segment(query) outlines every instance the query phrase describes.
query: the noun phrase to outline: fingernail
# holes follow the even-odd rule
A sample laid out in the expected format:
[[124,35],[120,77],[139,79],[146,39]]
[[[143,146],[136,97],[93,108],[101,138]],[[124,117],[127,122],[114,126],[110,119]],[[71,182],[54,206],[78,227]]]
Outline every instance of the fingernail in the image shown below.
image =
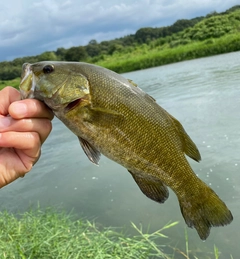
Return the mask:
[[27,105],[25,103],[17,102],[12,104],[13,106],[14,112],[19,115],[23,116],[27,114]]
[[11,122],[11,117],[4,117],[0,118],[0,129],[3,129],[9,126],[10,126]]

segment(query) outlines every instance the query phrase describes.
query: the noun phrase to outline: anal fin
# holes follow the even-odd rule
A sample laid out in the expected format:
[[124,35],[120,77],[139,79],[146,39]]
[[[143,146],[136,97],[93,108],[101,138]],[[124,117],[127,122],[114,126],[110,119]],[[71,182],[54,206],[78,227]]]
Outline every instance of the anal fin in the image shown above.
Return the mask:
[[137,184],[142,192],[149,198],[159,203],[164,203],[167,199],[169,195],[169,194],[168,190],[166,186],[163,182],[156,178],[148,177],[141,174],[141,175],[135,172],[131,171],[129,171]]
[[99,160],[100,160],[101,153],[92,145],[87,141],[84,139],[80,137],[78,137],[79,139],[80,144],[88,158],[91,162],[97,165],[98,165]]

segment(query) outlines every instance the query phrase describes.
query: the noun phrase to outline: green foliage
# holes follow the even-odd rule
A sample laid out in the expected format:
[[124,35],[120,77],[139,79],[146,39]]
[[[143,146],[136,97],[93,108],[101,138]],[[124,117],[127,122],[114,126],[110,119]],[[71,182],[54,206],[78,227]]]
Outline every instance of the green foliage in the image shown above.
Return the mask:
[[53,52],[45,52],[41,54],[38,56],[38,61],[52,61],[50,60],[54,61],[58,59],[56,54]]
[[185,39],[198,40],[202,41],[211,38],[218,38],[225,35],[229,33],[236,33],[239,28],[240,28],[240,24],[239,20],[240,12],[236,10],[236,13],[228,15],[220,15],[222,16],[213,15],[208,18],[203,20],[194,26],[194,27],[184,31],[184,37]]
[[158,66],[175,62],[197,58],[214,55],[227,52],[236,51],[240,50],[240,34],[230,34],[220,38],[214,39],[210,39],[203,41],[194,41],[188,44],[181,44],[179,45],[176,41],[176,46],[171,49],[171,45],[175,43],[170,41],[170,44],[166,44],[161,48],[151,49],[149,45],[147,50],[146,48],[146,44],[144,49],[140,47],[135,49],[132,53],[124,54],[116,53],[111,56],[105,56],[104,60],[97,62],[97,64],[101,66],[106,67],[119,73],[125,73],[123,72],[138,70],[151,67]]
[[99,43],[93,39],[85,46],[72,47],[68,49],[63,48],[59,48],[55,51],[45,52],[37,56],[24,57],[15,59],[9,62],[5,61],[0,63],[0,80],[4,81],[13,79],[20,76],[22,64],[26,62],[33,63],[46,60],[75,61],[85,61],[91,63],[96,63],[119,72],[124,72],[156,66],[184,60],[234,51],[240,50],[239,42],[240,26],[240,5],[237,5],[222,13],[213,12],[204,17],[197,17],[191,20],[183,19],[176,21],[173,25],[159,28],[141,28],[133,35],[128,35],[121,38],[108,41],[104,41]]
[[123,47],[121,44],[117,43],[113,43],[109,46],[108,50],[108,54],[112,55],[114,52],[122,52],[120,51],[124,48]]
[[92,57],[98,56],[101,52],[101,50],[96,40],[91,40],[87,46],[86,47],[86,51],[89,56]]
[[87,53],[84,47],[80,46],[78,47],[72,47],[67,50],[65,54],[65,60],[68,61],[82,61],[86,59],[87,57]]
[[161,232],[176,225],[178,222],[170,223],[159,230],[152,234],[143,234],[142,230],[138,228],[133,224],[133,228],[137,231],[138,235],[130,237],[112,228],[101,228],[86,220],[73,220],[66,214],[48,209],[44,212],[40,210],[27,212],[21,215],[15,216],[5,211],[0,213],[0,258],[22,258],[27,259],[36,258],[40,259],[71,258],[77,259],[98,258],[134,259],[135,258],[143,259],[148,258],[163,258],[168,259],[172,258],[163,252],[162,246],[154,242],[156,241],[163,243],[167,236]]
[[0,79],[3,80],[8,80],[13,79],[17,77],[21,74],[21,66],[10,63],[5,61],[0,63]]
[[237,11],[235,10],[240,10],[240,5],[235,5],[237,6],[234,6],[227,10],[226,13],[229,13]]
[[20,78],[16,78],[12,80],[5,80],[7,81],[1,80],[0,81],[0,90],[7,86],[11,86],[17,88],[19,87],[20,82]]
[[102,259],[112,258],[121,259],[146,259],[144,258],[155,259],[194,258],[198,259],[203,258],[219,258],[220,252],[215,245],[213,251],[199,251],[190,250],[190,245],[186,229],[185,231],[185,239],[186,243],[185,252],[173,245],[173,241],[165,234],[169,229],[176,226],[178,222],[170,222],[158,230],[152,233],[143,231],[142,226],[139,227],[132,223],[132,230],[136,233],[131,236],[123,232],[123,229],[110,227],[106,228],[84,219],[73,219],[73,215],[68,215],[64,212],[49,208],[44,211],[39,209],[32,211],[28,211],[22,214],[14,215],[5,211],[0,213],[0,258],[15,259],[47,259],[64,258],[85,259],[89,258]]
[[205,17],[198,17],[190,20],[184,19],[183,19],[176,21],[173,25],[165,27],[158,28],[154,28],[148,27],[139,29],[134,36],[135,40],[139,43],[148,43],[152,41],[153,40],[160,38],[165,38],[165,37],[173,35],[173,34],[181,31],[189,27],[193,27],[193,26],[204,18]]
[[25,63],[34,63],[39,61],[39,56],[28,56],[30,57],[17,58],[12,61],[8,62],[7,61],[1,62],[0,63],[0,80],[10,80],[16,78],[20,76],[22,71],[22,65]]
[[65,60],[65,56],[67,51],[65,48],[58,48],[56,52],[55,53],[58,58],[58,60],[63,61]]

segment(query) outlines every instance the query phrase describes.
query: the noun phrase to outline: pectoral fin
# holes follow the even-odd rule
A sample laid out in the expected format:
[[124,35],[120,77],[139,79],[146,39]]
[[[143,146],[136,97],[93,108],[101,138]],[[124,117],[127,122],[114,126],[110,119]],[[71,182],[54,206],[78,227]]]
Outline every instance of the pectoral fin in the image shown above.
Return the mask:
[[183,143],[183,150],[186,155],[198,162],[201,160],[201,156],[199,151],[197,147],[186,132],[183,127],[179,121],[169,114],[169,115],[173,122],[177,130],[178,131]]
[[101,153],[93,146],[87,141],[80,137],[78,137],[79,139],[79,141],[85,153],[91,162],[97,165],[98,165],[98,163],[100,159]]
[[169,194],[168,190],[166,186],[163,182],[156,178],[150,178],[146,177],[146,179],[144,176],[132,171],[129,171],[142,192],[149,198],[159,203],[164,203],[167,199],[169,195]]

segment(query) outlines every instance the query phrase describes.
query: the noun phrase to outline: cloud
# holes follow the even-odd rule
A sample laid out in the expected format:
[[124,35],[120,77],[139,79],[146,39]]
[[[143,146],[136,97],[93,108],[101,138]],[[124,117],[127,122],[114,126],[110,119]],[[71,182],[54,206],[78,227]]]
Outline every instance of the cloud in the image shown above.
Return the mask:
[[99,41],[108,40],[135,33],[140,27],[159,27],[169,25],[179,19],[186,18],[191,18],[204,15],[213,11],[223,11],[232,6],[238,4],[238,0],[176,0],[108,0],[95,1],[83,0],[39,0],[35,1],[25,0],[20,1],[16,0],[8,0],[0,4],[0,9],[2,12],[0,18],[0,61],[22,56],[36,55],[49,50],[55,50],[59,47],[63,47],[67,48],[72,46],[85,45],[92,39]]

